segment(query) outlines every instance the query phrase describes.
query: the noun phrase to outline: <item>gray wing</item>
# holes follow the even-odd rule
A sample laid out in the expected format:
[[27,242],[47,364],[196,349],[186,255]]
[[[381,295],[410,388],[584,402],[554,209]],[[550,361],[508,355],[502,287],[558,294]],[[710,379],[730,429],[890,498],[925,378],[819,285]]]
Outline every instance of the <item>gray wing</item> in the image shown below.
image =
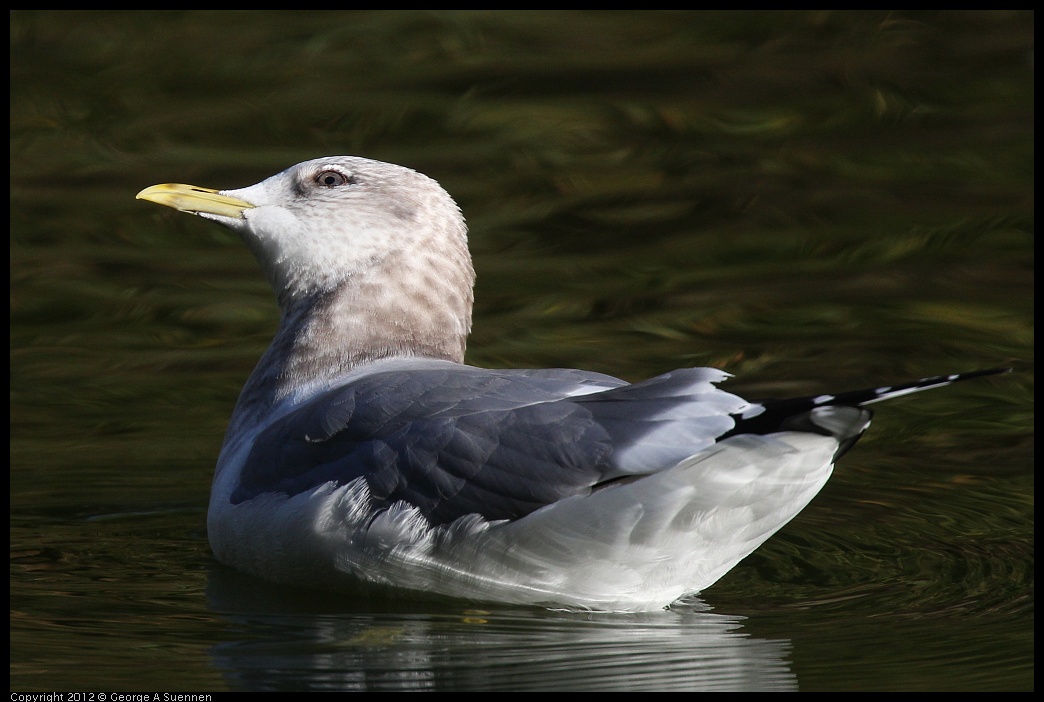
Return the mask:
[[732,415],[747,406],[744,401],[713,386],[727,375],[712,369],[684,369],[632,385],[606,376],[567,370],[487,370],[453,363],[435,368],[379,371],[325,392],[273,423],[258,435],[231,500],[236,504],[270,492],[294,495],[332,481],[340,485],[364,477],[374,498],[384,505],[402,500],[419,508],[433,524],[444,524],[473,512],[491,520],[518,518],[571,495],[585,494],[606,481],[662,470],[711,444],[735,425]]

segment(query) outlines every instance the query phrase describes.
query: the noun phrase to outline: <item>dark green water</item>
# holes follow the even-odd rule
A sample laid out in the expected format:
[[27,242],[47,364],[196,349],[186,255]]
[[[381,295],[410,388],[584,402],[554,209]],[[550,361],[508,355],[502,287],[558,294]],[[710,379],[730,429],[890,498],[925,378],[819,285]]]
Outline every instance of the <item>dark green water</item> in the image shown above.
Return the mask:
[[[15,12],[11,16],[11,687],[18,691],[305,689],[391,690],[570,689],[1028,690],[1033,688],[1033,15],[1015,12],[917,13],[857,12]],[[874,425],[808,510],[697,600],[660,614],[612,616],[370,597],[349,601],[274,591],[216,566],[206,544],[205,513],[212,468],[236,394],[275,328],[276,306],[251,257],[231,233],[215,225],[132,199],[139,189],[161,181],[239,188],[307,158],[347,153],[401,163],[438,179],[456,197],[469,221],[479,283],[469,361],[482,366],[578,366],[635,380],[684,365],[714,365],[737,375],[728,388],[751,397],[827,392],[1011,363],[1017,373],[879,405]]]

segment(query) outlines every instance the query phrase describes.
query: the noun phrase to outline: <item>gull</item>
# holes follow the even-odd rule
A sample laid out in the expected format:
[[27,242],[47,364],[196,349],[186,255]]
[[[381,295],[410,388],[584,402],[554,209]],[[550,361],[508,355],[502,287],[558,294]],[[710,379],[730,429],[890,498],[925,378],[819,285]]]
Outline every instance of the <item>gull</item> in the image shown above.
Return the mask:
[[465,343],[471,328],[474,274],[463,215],[454,200],[436,181],[405,167],[347,155],[307,160],[250,187],[222,191],[181,184],[152,185],[136,197],[223,224],[241,237],[257,259],[278,300],[281,317],[277,333],[240,393],[217,463],[207,517],[208,539],[218,561],[271,582],[349,593],[362,582],[420,594],[493,602],[603,611],[654,611],[707,589],[800,512],[826,484],[835,462],[870,426],[869,404],[1003,370],[974,371],[852,392],[779,400],[749,401],[717,387],[730,374],[713,368],[683,368],[634,384],[607,375],[571,369],[486,369],[464,364]]

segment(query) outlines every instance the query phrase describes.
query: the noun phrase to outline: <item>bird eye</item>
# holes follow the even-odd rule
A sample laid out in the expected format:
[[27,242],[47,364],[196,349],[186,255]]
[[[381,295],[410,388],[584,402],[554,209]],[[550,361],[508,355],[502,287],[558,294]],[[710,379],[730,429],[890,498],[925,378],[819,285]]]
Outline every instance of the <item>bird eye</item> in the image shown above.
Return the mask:
[[338,171],[332,170],[326,170],[321,172],[316,176],[315,181],[319,185],[327,187],[336,187],[354,183],[355,179]]

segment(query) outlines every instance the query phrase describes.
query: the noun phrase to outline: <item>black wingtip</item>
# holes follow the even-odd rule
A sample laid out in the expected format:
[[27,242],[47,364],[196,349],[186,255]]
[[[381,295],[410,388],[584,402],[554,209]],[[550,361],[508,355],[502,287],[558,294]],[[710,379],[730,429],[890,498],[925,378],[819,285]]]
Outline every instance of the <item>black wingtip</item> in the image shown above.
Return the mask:
[[828,404],[844,404],[861,406],[927,390],[946,386],[971,379],[1011,372],[1011,367],[996,368],[922,378],[914,381],[891,386],[884,386],[875,388],[845,393],[834,396]]
[[1011,366],[929,377],[892,386],[880,386],[836,394],[826,394],[782,400],[763,400],[763,410],[748,417],[733,415],[736,420],[736,426],[721,438],[742,433],[764,434],[782,430],[797,417],[803,417],[805,412],[824,407],[843,407],[864,408],[868,405],[923,391],[942,387],[969,379],[1012,372]]

